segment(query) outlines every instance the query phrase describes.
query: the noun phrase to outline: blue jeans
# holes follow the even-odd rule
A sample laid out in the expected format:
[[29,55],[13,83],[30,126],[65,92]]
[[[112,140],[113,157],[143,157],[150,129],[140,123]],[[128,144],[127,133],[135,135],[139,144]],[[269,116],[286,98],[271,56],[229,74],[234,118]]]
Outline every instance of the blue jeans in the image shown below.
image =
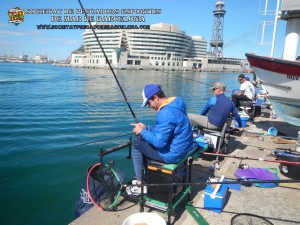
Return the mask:
[[162,162],[164,162],[164,161],[159,155],[157,150],[154,146],[143,140],[135,140],[132,145],[132,155],[135,173],[138,181],[141,181],[142,179],[142,171],[143,165],[145,168],[146,164],[147,158]]

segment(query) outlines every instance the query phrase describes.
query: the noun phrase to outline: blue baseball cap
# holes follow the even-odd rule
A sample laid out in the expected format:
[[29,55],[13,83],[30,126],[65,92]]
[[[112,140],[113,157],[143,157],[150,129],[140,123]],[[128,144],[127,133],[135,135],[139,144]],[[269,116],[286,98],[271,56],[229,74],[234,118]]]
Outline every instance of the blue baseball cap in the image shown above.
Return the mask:
[[146,106],[148,104],[148,100],[152,97],[159,91],[161,90],[159,86],[160,85],[154,84],[147,84],[144,88],[142,95],[143,97],[143,104],[141,106],[142,108]]

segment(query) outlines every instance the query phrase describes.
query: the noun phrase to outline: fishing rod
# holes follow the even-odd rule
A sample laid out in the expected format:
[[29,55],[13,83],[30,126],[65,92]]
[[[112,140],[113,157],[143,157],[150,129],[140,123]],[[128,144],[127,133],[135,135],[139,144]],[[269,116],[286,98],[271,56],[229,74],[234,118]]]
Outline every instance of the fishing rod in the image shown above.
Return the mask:
[[288,139],[297,140],[299,140],[299,137],[281,136],[283,135],[274,135],[262,133],[254,132],[244,131],[245,134],[250,134],[260,136],[265,136],[276,137],[280,137]]
[[128,136],[132,135],[132,131],[131,133],[123,134],[124,135],[119,135],[114,137],[103,139],[90,142],[83,143],[81,144],[75,145],[68,147],[56,149],[51,150],[46,152],[41,152],[43,153],[36,154],[27,158],[23,159],[22,162],[30,160],[37,157],[41,157],[41,156],[50,154],[56,152],[69,149],[78,147],[86,145],[92,144],[109,140],[121,137]]
[[[211,87],[213,87],[213,85],[203,82],[189,78],[182,76],[182,78],[193,81],[199,83],[210,86]],[[232,91],[224,89],[226,90],[224,91],[231,92],[232,92]]]
[[[107,63],[114,77],[116,82],[117,82],[119,88],[132,115],[135,121],[135,123],[138,123],[138,121],[130,105],[124,92],[116,75],[105,52],[103,47],[94,29],[94,28],[89,19],[88,20],[88,21],[90,28],[91,28],[94,35],[97,41],[98,45],[99,45]],[[88,18],[89,18],[80,0],[78,0],[79,4],[80,4],[81,8],[83,11],[86,18]]]
[[[206,184],[211,184],[209,185],[218,184],[247,184],[266,183],[300,183],[300,180],[295,180],[288,179],[284,180],[244,180],[226,181],[208,181],[196,182],[178,183],[150,183],[152,184],[146,183],[141,184],[144,186],[178,186],[187,185],[194,186]],[[132,186],[131,184],[124,184],[123,187]]]
[[294,162],[282,160],[271,160],[260,158],[241,157],[237,156],[232,156],[224,154],[218,154],[212,153],[204,152],[200,154],[207,155],[223,157],[226,157],[239,159],[244,160],[252,160],[259,161],[272,162],[284,164],[299,165],[300,167],[300,162]]

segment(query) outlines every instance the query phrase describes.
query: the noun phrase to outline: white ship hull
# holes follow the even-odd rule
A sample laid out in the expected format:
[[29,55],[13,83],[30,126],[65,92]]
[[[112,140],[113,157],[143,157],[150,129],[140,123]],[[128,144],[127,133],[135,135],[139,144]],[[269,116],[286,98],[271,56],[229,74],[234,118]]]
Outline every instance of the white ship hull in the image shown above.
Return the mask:
[[[245,54],[255,74],[259,79],[263,88],[268,92],[268,97],[273,106],[277,113],[289,120],[291,120],[286,122],[290,122],[296,125],[300,125],[300,61],[292,61],[262,56],[258,56],[253,54]],[[291,122],[294,117],[296,122]]]

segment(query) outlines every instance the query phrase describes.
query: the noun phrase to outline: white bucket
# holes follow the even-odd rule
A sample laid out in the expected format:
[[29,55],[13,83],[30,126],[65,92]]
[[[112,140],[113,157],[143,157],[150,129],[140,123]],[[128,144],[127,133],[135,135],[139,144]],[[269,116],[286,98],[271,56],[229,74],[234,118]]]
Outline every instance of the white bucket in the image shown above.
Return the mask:
[[144,213],[139,213],[133,214],[128,217],[124,220],[122,225],[166,225],[166,221],[160,216],[155,213],[151,213],[143,212]]

